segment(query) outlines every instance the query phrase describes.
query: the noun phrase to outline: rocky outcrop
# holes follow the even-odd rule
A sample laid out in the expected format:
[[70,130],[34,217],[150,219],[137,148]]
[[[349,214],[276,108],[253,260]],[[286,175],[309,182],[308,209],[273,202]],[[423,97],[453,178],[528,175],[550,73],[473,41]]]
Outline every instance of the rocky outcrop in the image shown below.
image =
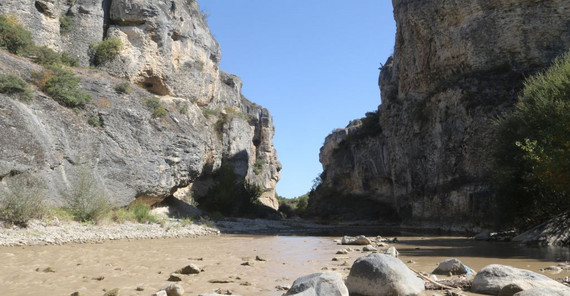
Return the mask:
[[315,193],[310,204],[314,213],[327,210],[329,204],[337,202],[339,196],[350,197],[350,204],[361,202],[375,203],[380,215],[386,217],[393,213],[392,220],[415,226],[458,229],[474,229],[492,223],[494,198],[489,179],[493,133],[492,121],[497,115],[511,107],[521,87],[524,77],[547,67],[553,59],[570,48],[570,32],[567,21],[570,16],[570,3],[561,0],[544,2],[540,1],[488,0],[463,2],[436,0],[425,1],[405,0],[393,0],[394,14],[397,25],[396,43],[393,55],[382,68],[379,80],[382,102],[378,110],[377,128],[364,124],[359,127],[352,122],[346,129],[337,130],[327,138],[321,152],[321,161],[323,165],[322,185]]
[[[84,110],[76,111],[64,107],[38,91],[32,103],[26,104],[0,94],[0,148],[0,178],[4,187],[8,179],[17,175],[28,175],[45,186],[53,203],[60,203],[65,192],[70,190],[80,172],[84,171],[95,179],[99,190],[108,194],[117,205],[125,205],[136,199],[156,203],[171,195],[184,199],[201,200],[216,183],[214,176],[223,163],[231,165],[239,183],[254,185],[262,189],[258,202],[276,210],[275,187],[281,167],[272,142],[274,127],[269,111],[247,100],[241,93],[241,81],[239,77],[219,71],[220,48],[208,29],[196,1],[102,0],[52,1],[48,0],[10,1],[0,2],[0,13],[12,16],[32,33],[37,44],[70,53],[84,66],[90,65],[90,44],[111,37],[119,38],[123,45],[118,57],[101,65],[99,71],[74,69],[82,79],[81,85],[94,99]],[[0,52],[0,72],[16,74],[31,82],[31,73],[42,69],[20,58]],[[168,112],[164,118],[156,118],[143,103],[151,96],[157,96]],[[118,93],[113,87],[125,80],[137,85],[131,93]],[[72,26],[65,30],[59,29],[62,16],[71,20]],[[100,126],[88,125],[89,118],[96,118]]]
[[513,238],[513,241],[535,246],[545,246],[549,245],[562,246],[570,246],[570,232],[568,231],[570,228],[570,213],[567,212],[557,216],[548,221]]

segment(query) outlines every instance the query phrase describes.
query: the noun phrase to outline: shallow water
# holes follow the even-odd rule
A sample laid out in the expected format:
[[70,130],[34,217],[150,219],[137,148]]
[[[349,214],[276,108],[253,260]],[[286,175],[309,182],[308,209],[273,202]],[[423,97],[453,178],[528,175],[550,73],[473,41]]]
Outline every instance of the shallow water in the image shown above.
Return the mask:
[[[198,275],[185,276],[180,284],[186,289],[185,295],[196,295],[219,289],[243,295],[280,295],[284,293],[275,287],[281,285],[289,285],[299,276],[321,271],[324,267],[348,275],[348,266],[341,266],[345,260],[350,266],[354,260],[367,253],[352,252],[347,255],[335,255],[336,251],[346,247],[335,244],[336,237],[281,236],[223,235],[218,237],[200,237],[196,238],[105,242],[101,244],[77,244],[61,246],[11,247],[0,248],[0,285],[2,295],[68,295],[78,290],[85,295],[102,295],[104,289],[120,288],[121,295],[150,295],[168,284],[169,274],[189,263],[194,263],[205,270]],[[399,242],[393,245],[400,251],[400,258],[405,262],[413,260],[409,265],[416,270],[430,273],[442,259],[458,258],[473,269],[478,270],[491,263],[504,264],[536,271],[561,261],[570,261],[570,248],[529,248],[507,243],[478,242],[463,238],[445,237],[399,237]],[[553,278],[570,276],[568,270],[558,274],[545,274]],[[264,262],[255,260],[256,255],[268,260]],[[253,266],[240,265],[247,261],[252,262]],[[42,272],[48,267],[56,272]],[[340,261],[332,261],[332,257],[340,257]],[[230,283],[210,283],[216,281],[227,281]],[[143,287],[144,291],[136,291],[137,287]],[[425,295],[434,295],[434,291]]]

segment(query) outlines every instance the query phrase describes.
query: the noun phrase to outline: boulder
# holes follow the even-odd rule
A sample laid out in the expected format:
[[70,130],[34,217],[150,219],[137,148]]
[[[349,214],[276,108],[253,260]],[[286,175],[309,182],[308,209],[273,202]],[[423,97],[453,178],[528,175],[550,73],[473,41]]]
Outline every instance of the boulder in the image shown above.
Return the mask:
[[448,259],[443,261],[439,263],[438,267],[432,272],[432,274],[447,275],[457,275],[470,274],[474,272],[468,267],[463,264],[460,260],[454,258],[452,259]]
[[538,288],[534,288],[522,291],[515,294],[513,295],[516,296],[566,296],[570,295],[570,288],[568,287],[564,288],[546,287],[542,287]]
[[377,248],[374,247],[370,245],[366,245],[368,246],[363,247],[363,251],[370,252],[377,251]]
[[312,296],[318,296],[322,295],[333,296],[348,296],[349,294],[348,290],[339,274],[332,272],[325,272],[323,273],[316,273],[301,277],[295,280],[292,286],[285,295]]
[[512,296],[521,291],[523,291],[523,290],[519,285],[515,284],[509,284],[502,288],[499,293],[498,296]]
[[385,252],[385,254],[389,255],[396,258],[398,257],[399,253],[395,247],[392,247],[388,248]]
[[168,281],[175,282],[182,281],[182,275],[177,273],[173,273],[169,275]]
[[181,296],[184,294],[184,290],[183,287],[177,284],[172,284],[165,286],[162,290],[166,292],[167,296]]
[[424,281],[420,279],[400,260],[390,255],[374,253],[356,260],[352,266],[346,282],[349,292],[369,296],[398,295],[404,295],[408,296],[419,295],[424,289]]
[[345,236],[342,238],[341,243],[343,245],[367,245],[371,244],[371,240],[362,235],[354,237],[346,236]]
[[567,287],[562,284],[545,276],[528,270],[520,269],[509,266],[494,264],[487,266],[477,273],[473,281],[472,292],[485,294],[498,295],[504,287],[511,284],[515,284],[523,290],[528,290],[534,288],[559,288],[564,289]]

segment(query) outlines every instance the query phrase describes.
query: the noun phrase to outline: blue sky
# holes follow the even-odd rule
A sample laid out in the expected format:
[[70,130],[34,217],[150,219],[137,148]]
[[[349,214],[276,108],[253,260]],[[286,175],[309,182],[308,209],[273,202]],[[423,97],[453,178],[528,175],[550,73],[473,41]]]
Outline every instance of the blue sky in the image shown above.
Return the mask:
[[294,0],[282,1],[260,0],[199,0],[201,9],[209,14],[208,23],[213,34],[220,44],[222,51],[221,70],[240,76],[244,82],[242,92],[247,98],[269,109],[273,117],[276,128],[274,143],[283,166],[281,181],[277,185],[277,194],[290,198],[301,195],[309,191],[315,178],[321,173],[322,167],[318,160],[319,150],[328,134],[336,128],[345,127],[350,120],[363,117],[366,112],[375,110],[380,103],[380,95],[377,83],[380,63],[384,63],[393,51],[395,36],[395,23],[393,19],[391,1],[381,0],[360,0],[352,1],[330,0]]

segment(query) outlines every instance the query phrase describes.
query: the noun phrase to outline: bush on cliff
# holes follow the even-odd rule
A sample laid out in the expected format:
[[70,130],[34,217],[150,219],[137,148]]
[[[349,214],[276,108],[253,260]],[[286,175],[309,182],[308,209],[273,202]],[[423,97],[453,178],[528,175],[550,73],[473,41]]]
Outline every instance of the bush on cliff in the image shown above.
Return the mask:
[[31,33],[25,29],[19,24],[15,18],[0,15],[0,48],[7,50],[13,54],[22,55],[28,53],[28,51],[34,47]]
[[123,46],[121,40],[115,37],[111,37],[97,43],[93,43],[90,45],[90,49],[92,57],[92,62],[94,66],[99,66],[103,64],[108,61],[110,61],[117,57],[121,50]]
[[81,79],[78,77],[70,70],[59,67],[51,67],[49,71],[34,74],[37,84],[43,91],[61,104],[68,107],[82,107],[92,100],[91,96],[82,90],[79,84]]
[[0,93],[2,93],[16,98],[25,101],[29,101],[32,99],[33,93],[29,87],[27,82],[19,77],[14,75],[0,74]]
[[556,60],[548,70],[526,80],[524,89],[512,112],[498,120],[498,140],[495,154],[497,189],[503,207],[517,225],[530,226],[541,222],[557,214],[570,209],[570,53]]

